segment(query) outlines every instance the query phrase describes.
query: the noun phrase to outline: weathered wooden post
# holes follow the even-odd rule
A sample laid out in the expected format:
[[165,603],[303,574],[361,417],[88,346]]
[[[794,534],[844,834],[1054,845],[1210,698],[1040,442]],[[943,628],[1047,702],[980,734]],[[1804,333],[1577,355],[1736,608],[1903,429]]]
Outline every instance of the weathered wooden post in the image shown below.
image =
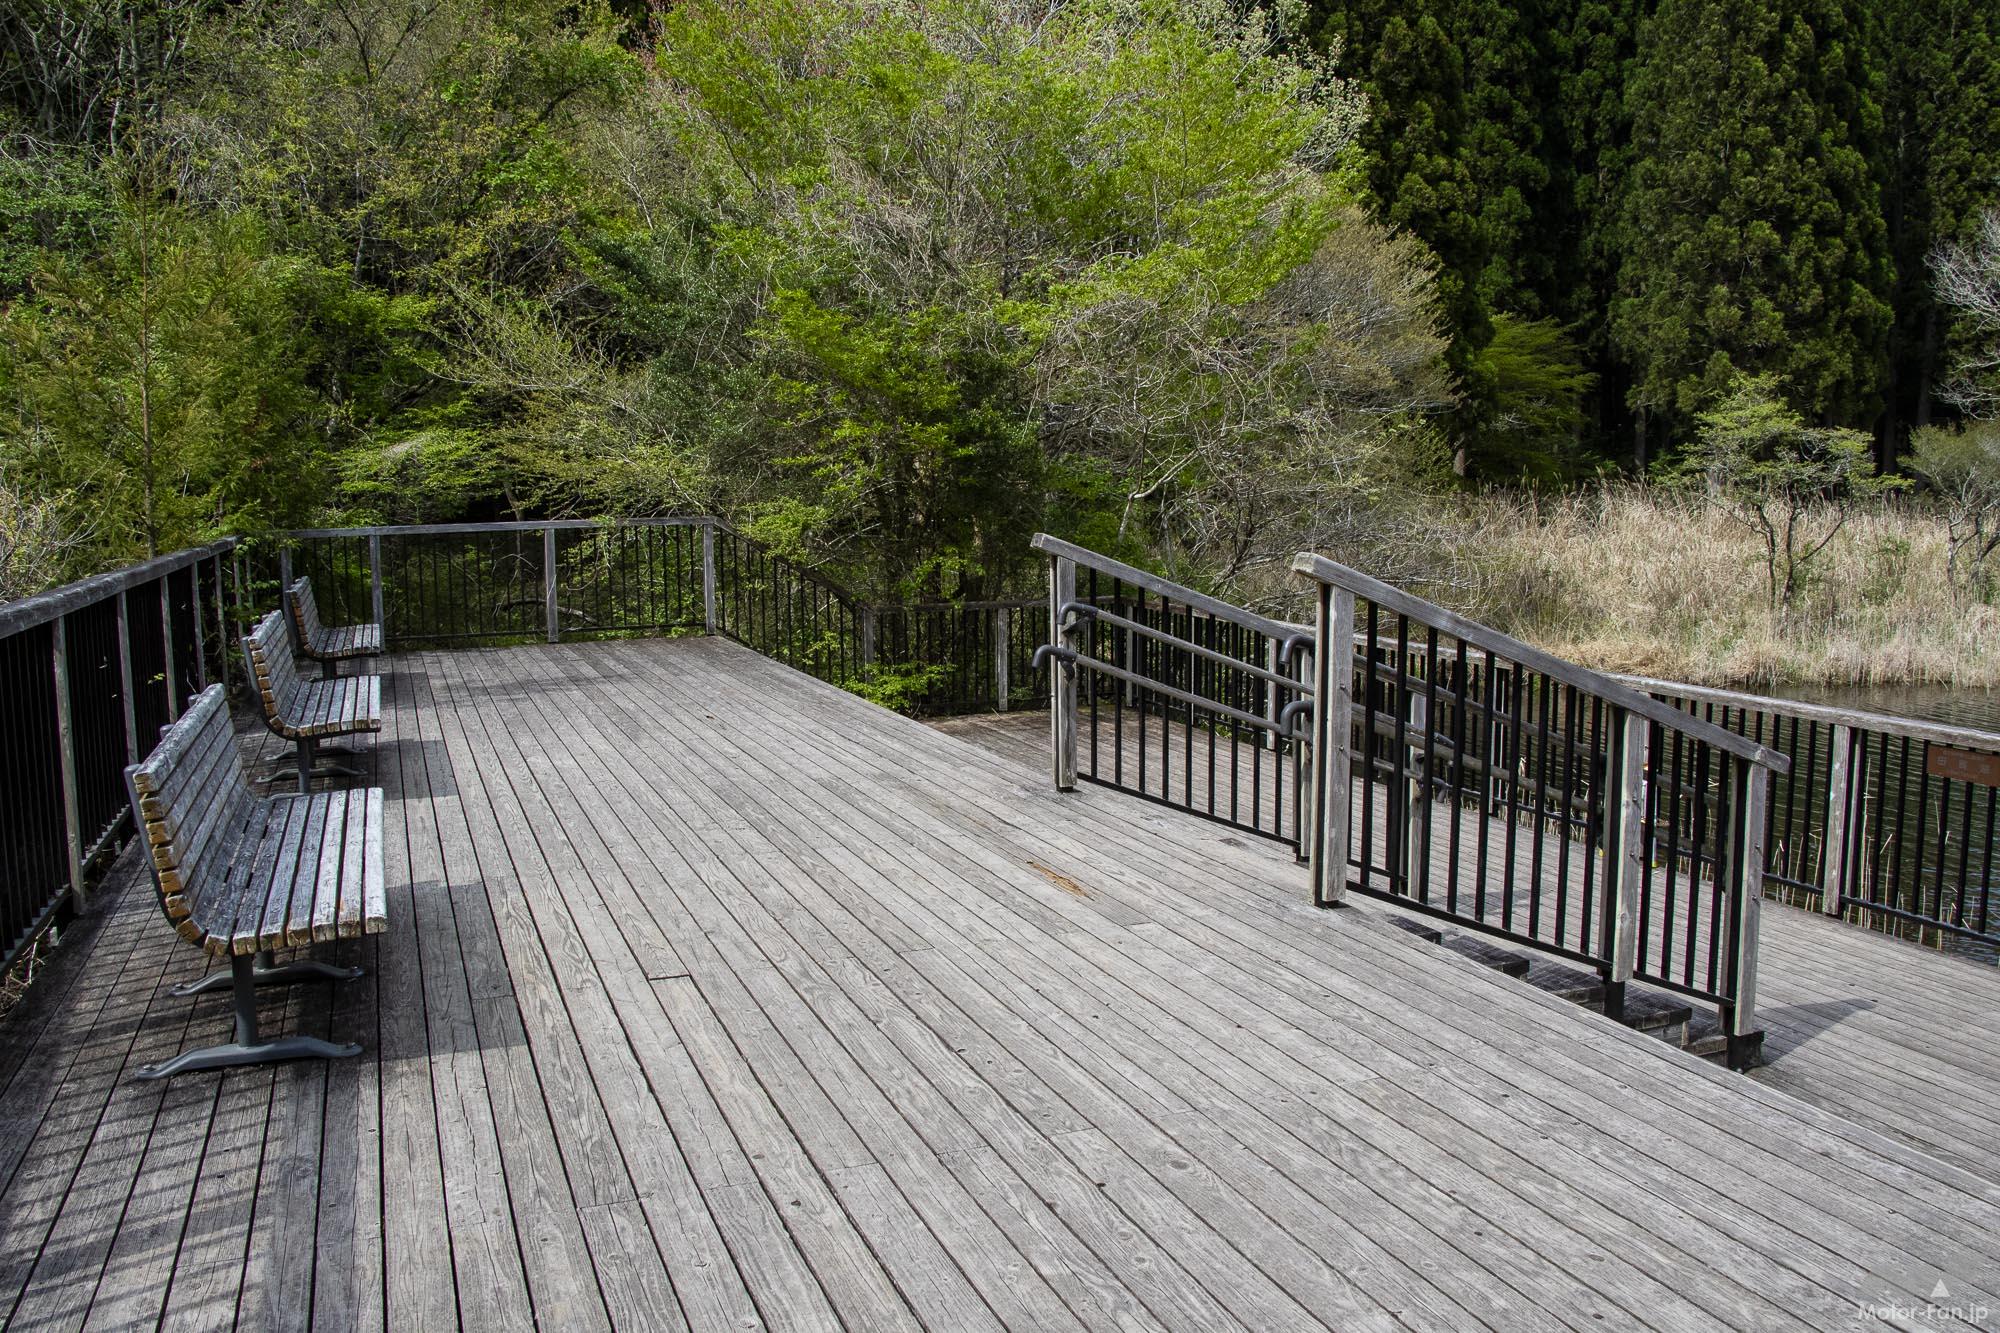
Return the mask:
[[118,648],[127,763],[138,763],[142,756],[138,733],[134,672],[131,651],[128,590],[120,589],[116,604]]
[[704,619],[705,632],[712,635],[717,632],[718,626],[717,608],[718,604],[717,571],[715,541],[715,521],[709,518],[702,523],[702,568]]
[[995,684],[995,705],[998,712],[1008,712],[1011,692],[1010,673],[1011,617],[1009,608],[1002,606],[993,609],[993,668]]
[[[1286,701],[1283,697],[1284,691],[1274,683],[1266,682],[1265,695],[1266,701],[1265,716],[1274,729],[1264,734],[1263,739],[1264,746],[1275,751],[1281,747],[1282,738],[1276,729]],[[1265,668],[1273,674],[1282,674],[1280,660],[1281,642],[1273,637],[1266,641]]]
[[[1402,856],[1402,892],[1413,893],[1415,882],[1421,878],[1419,858],[1425,854],[1422,836],[1425,810],[1429,797],[1430,762],[1428,700],[1424,694],[1411,690],[1404,712],[1407,718],[1404,753]],[[1401,659],[1406,670],[1409,658],[1406,650]]]
[[1847,871],[1850,848],[1856,845],[1853,834],[1858,793],[1866,786],[1860,779],[1860,753],[1857,749],[1853,729],[1843,724],[1835,724],[1832,730],[1831,757],[1819,883],[1821,890],[1821,911],[1830,915],[1839,915],[1845,910],[1844,896],[1849,879]]
[[1356,600],[1352,592],[1323,582],[1319,586],[1317,637],[1313,660],[1314,691],[1310,845],[1309,855],[1316,905],[1330,908],[1341,904],[1345,895],[1351,814],[1352,716],[1352,653]]
[[543,588],[546,636],[547,642],[556,644],[560,639],[557,568],[556,561],[556,531],[552,526],[543,528],[543,555],[544,567]]
[[188,567],[191,597],[191,627],[194,638],[193,651],[196,680],[196,691],[205,690],[208,684],[202,613],[200,562],[196,561]]
[[871,668],[875,665],[878,654],[878,627],[875,608],[871,606],[861,606],[857,611],[860,660],[864,669]]
[[1736,961],[1735,987],[1728,1015],[1728,1062],[1731,1068],[1745,1068],[1755,1053],[1757,960],[1764,871],[1766,821],[1771,773],[1763,765],[1747,761],[1741,764],[1735,782],[1737,796],[1730,833],[1732,857],[1741,870],[1736,892],[1732,895],[1731,944]]
[[371,610],[373,622],[383,627],[384,646],[388,644],[390,632],[384,613],[384,591],[382,565],[382,534],[376,533],[369,536],[369,554],[371,589]]
[[83,836],[70,674],[67,653],[67,616],[57,616],[52,625],[52,680],[56,713],[60,779],[65,828],[65,847],[73,910],[80,913],[86,905],[82,858]]
[[178,719],[183,709],[176,669],[176,645],[173,626],[169,578],[163,574],[158,579],[162,626],[163,658],[165,665],[166,713],[169,723]]
[[[1073,663],[1054,656],[1050,662],[1051,686],[1052,771],[1057,790],[1070,791],[1076,787],[1078,766],[1077,712],[1078,708],[1077,669]],[[1052,556],[1050,564],[1050,643],[1059,648],[1075,649],[1074,624],[1067,621],[1065,607],[1075,599],[1076,578],[1074,562],[1061,556]]]
[[1645,788],[1651,725],[1647,717],[1627,712],[1622,715],[1607,764],[1608,774],[1616,786],[1607,786],[1607,800],[1616,799],[1616,808],[1606,808],[1605,815],[1616,827],[1615,859],[1607,867],[1609,907],[1604,916],[1604,956],[1609,960],[1605,975],[1605,1013],[1614,1018],[1622,1017],[1626,984],[1635,971],[1639,914],[1648,869],[1645,848]]

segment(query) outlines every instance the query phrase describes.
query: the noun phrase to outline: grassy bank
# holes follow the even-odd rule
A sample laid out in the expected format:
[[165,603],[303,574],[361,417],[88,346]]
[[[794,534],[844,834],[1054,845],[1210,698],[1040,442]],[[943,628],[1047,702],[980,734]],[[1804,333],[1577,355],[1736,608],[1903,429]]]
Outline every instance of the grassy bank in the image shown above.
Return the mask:
[[1537,502],[1484,500],[1472,505],[1455,600],[1471,614],[1564,656],[1599,667],[1724,686],[1923,683],[1992,688],[2000,685],[2000,606],[1954,595],[1947,577],[1946,533],[1942,520],[1913,503],[1888,504],[1854,514],[1815,563],[1809,584],[1786,611],[1769,606],[1761,541],[1719,506],[1703,499],[1630,488]]

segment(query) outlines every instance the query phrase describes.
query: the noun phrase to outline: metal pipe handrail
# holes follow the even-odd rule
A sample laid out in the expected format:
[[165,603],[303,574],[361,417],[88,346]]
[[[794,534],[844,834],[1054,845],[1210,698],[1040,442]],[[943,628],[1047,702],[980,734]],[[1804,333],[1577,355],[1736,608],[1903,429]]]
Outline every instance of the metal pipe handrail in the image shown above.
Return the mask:
[[1032,668],[1040,670],[1050,659],[1117,679],[1229,718],[1244,725],[1278,734],[1288,734],[1278,722],[1161,682],[1153,678],[1126,670],[1058,645],[1044,644],[1037,648],[1032,659]]
[[1301,552],[1294,558],[1293,571],[1347,591],[1374,604],[1448,634],[1461,641],[1600,698],[1627,711],[1779,774],[1790,772],[1791,758],[1714,724],[1703,721],[1601,673],[1570,662],[1313,552]]
[[1313,688],[1308,684],[1266,669],[1156,628],[1078,600],[1064,602],[1059,610],[1062,614],[1102,621],[1191,653],[1271,683],[1281,688],[1309,695]]

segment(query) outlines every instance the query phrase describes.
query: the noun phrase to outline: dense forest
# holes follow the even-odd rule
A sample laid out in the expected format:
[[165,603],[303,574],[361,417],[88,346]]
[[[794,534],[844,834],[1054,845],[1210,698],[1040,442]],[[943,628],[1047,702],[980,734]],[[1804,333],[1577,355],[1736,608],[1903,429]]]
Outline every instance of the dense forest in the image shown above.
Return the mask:
[[1733,515],[1770,614],[1804,613],[1818,547],[1781,569],[1771,518],[1853,534],[1849,514],[1894,491],[1926,527],[1880,538],[1948,563],[1954,604],[1990,612],[2000,438],[1987,420],[2000,322],[2000,12],[1987,0],[1313,0],[1312,4],[835,0],[479,4],[472,0],[19,0],[0,15],[0,570],[9,593],[210,535],[315,523],[714,511],[874,597],[981,597],[1032,585],[1026,535],[1044,527],[1256,601],[1279,598],[1288,554],[1313,545],[1472,607],[1552,598],[1539,531],[1572,500],[1631,483],[1693,520]]

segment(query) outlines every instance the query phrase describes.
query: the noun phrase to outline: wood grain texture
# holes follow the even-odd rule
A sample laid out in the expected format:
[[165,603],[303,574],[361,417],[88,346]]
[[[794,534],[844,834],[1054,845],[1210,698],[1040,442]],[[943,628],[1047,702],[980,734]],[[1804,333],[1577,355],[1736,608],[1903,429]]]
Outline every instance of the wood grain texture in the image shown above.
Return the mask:
[[[216,1038],[227,997],[176,1000],[165,992],[204,966],[161,921],[139,857],[129,855],[74,944],[90,954],[0,1024],[0,1319],[22,1327],[170,1325],[351,1328],[1360,1329],[1836,1327],[1866,1302],[1922,1303],[1942,1275],[1954,1293],[2000,1305],[2000,1185],[1938,1154],[1992,1099],[1999,1004],[1894,1046],[1889,1024],[1851,1022],[1847,937],[1861,968],[1902,966],[1901,1022],[1980,990],[1976,969],[1818,919],[1766,912],[1765,1009],[1784,1054],[1755,1080],[1728,1075],[1394,929],[1374,903],[1323,913],[1288,851],[1101,788],[1050,792],[1043,718],[1020,763],[913,723],[717,640],[656,640],[437,654],[385,660],[382,731],[361,746],[381,795],[272,803],[315,853],[257,857],[232,886],[231,909],[313,935],[383,915],[389,932],[322,945],[374,969],[360,982],[296,987],[264,999],[271,1024],[366,1045],[361,1058],[132,1084],[132,1067]],[[1855,1120],[1899,1078],[1926,1089],[1934,1119],[1895,1138]],[[1844,1104],[1797,1099],[1778,1087],[1794,1059],[1809,1084],[1852,1030],[1878,1044],[1852,1050]],[[344,871],[377,828],[383,852],[364,856],[358,895]]]

